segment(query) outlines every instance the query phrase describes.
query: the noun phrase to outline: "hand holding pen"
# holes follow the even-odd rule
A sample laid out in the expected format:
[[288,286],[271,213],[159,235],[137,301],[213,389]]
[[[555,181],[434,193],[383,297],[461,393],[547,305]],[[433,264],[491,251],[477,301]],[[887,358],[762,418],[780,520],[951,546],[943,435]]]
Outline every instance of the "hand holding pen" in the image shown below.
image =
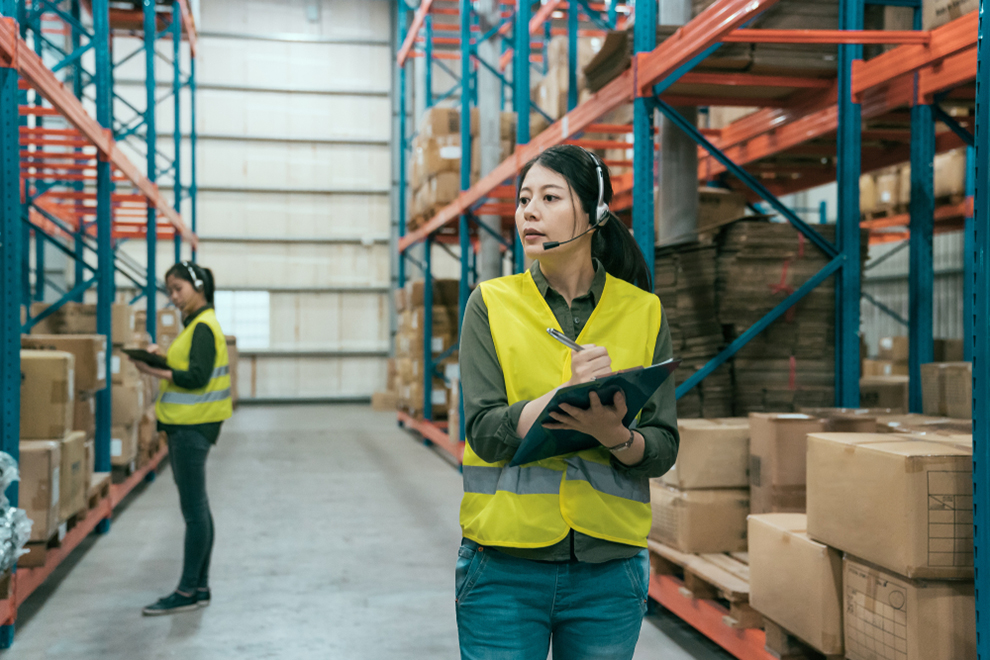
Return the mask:
[[606,348],[591,344],[585,345],[579,345],[554,328],[548,328],[547,332],[555,339],[572,350],[571,356],[572,360],[571,369],[572,374],[570,380],[563,385],[568,386],[590,382],[599,377],[607,376],[612,374],[611,359]]

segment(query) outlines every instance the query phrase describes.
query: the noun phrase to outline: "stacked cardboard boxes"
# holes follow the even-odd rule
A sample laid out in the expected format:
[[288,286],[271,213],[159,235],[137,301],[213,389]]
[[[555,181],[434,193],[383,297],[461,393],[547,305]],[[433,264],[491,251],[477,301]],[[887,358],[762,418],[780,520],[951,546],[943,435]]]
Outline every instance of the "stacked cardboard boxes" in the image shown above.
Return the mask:
[[[462,155],[460,113],[460,108],[432,107],[425,112],[417,135],[413,142],[409,176],[411,194],[409,228],[414,229],[434,215],[439,209],[455,200],[461,191],[461,165]],[[515,113],[503,112],[500,121],[501,159],[509,158],[514,148],[515,128]],[[478,140],[480,123],[478,111],[473,109],[471,121],[472,151],[471,158],[471,183],[477,181],[480,175],[480,140]]]
[[[395,344],[398,407],[415,416],[421,416],[423,412],[425,371],[424,358],[424,332],[426,313],[424,302],[425,285],[422,279],[408,282],[406,288],[396,292],[396,304],[399,320]],[[438,280],[433,281],[432,334],[431,350],[434,361],[446,356],[439,367],[441,374],[447,364],[457,364],[456,348],[458,333],[458,280]],[[443,378],[435,377],[430,397],[434,418],[442,419],[446,416],[451,398],[451,393],[448,385]]]
[[[548,67],[546,75],[532,87],[532,101],[545,113],[554,120],[561,118],[568,110],[569,75],[568,52],[568,38],[564,36],[552,37],[547,49],[547,63]],[[579,37],[578,42],[577,65],[577,87],[579,104],[587,95],[587,82],[584,68],[588,66],[602,48],[603,39],[598,37]]]
[[751,436],[750,443],[749,478],[752,513],[801,512],[805,511],[806,491],[806,440],[808,433],[824,431],[827,423],[819,417],[801,413],[751,413],[749,419]]
[[[21,350],[21,384],[20,503],[34,523],[30,540],[36,542],[47,542],[69,518],[85,509],[89,479],[86,456],[87,433],[73,430],[76,387],[76,357],[73,353],[59,350],[29,350]],[[83,378],[88,386],[92,386],[92,374],[88,369]],[[86,356],[88,347],[75,345]],[[89,350],[98,342],[88,338]]]
[[[30,334],[97,334],[96,305],[80,303],[69,302],[33,327]],[[136,317],[133,309],[126,304],[116,303],[112,305],[112,320],[111,333],[113,346],[122,346],[133,341],[136,325]],[[32,303],[30,313],[33,318],[45,312],[50,305],[44,303]]]
[[923,409],[924,414],[968,420],[972,418],[972,362],[945,362],[921,365],[922,381]]
[[[825,407],[834,402],[834,284],[831,278],[805,296],[799,303],[740,350],[734,358],[735,396],[734,413],[740,415],[763,411],[794,411],[806,406]],[[790,225],[757,221],[741,221],[726,227],[719,236],[718,277],[718,319],[726,327],[729,340],[736,338],[768,313],[783,299],[827,264],[828,258]],[[834,240],[835,225],[816,226],[827,240]]]
[[[883,215],[894,212],[906,212],[906,208],[910,201],[911,179],[911,169],[909,163],[885,168],[862,175],[860,181],[860,199],[861,211],[865,214]],[[945,202],[964,197],[965,191],[966,149],[954,149],[934,156],[934,196],[936,200]],[[957,116],[960,111],[953,111]]]
[[972,446],[958,437],[914,436],[906,434],[815,433],[808,436],[808,502],[807,533],[812,539],[844,552],[843,591],[845,656],[853,660],[871,660],[877,657],[935,660],[975,657],[975,634],[973,575],[973,535]]
[[687,553],[709,553],[742,551],[746,549],[746,517],[749,512],[749,493],[746,488],[749,435],[749,425],[746,419],[679,420],[680,446],[675,467],[661,478],[650,481],[653,522],[650,538]]

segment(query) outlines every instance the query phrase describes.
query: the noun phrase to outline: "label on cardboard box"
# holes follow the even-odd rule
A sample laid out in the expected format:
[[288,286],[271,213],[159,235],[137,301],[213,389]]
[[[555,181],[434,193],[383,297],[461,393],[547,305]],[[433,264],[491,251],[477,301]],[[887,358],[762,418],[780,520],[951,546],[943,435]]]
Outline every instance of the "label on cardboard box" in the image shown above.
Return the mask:
[[51,500],[53,505],[57,505],[60,500],[60,465],[54,465],[52,472],[52,481],[51,490],[52,496]]
[[432,340],[432,351],[435,353],[439,353],[443,352],[445,348],[444,341],[444,337],[433,337]]
[[432,404],[437,406],[446,404],[446,390],[442,389],[433,389],[432,392]]
[[114,376],[120,374],[121,370],[121,358],[117,355],[113,355],[111,358],[111,372]]
[[97,354],[97,380],[106,380],[106,351],[99,351]]
[[111,457],[117,457],[122,455],[122,439],[113,438],[111,441]]
[[163,326],[171,327],[174,323],[174,317],[170,314],[162,314],[161,317],[161,321]]

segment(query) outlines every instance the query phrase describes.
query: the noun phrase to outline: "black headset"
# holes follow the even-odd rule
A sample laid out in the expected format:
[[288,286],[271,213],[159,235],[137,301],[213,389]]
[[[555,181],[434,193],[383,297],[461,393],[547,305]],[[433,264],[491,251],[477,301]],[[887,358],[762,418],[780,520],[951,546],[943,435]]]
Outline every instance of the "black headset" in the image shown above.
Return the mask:
[[182,261],[181,263],[188,271],[192,279],[192,284],[197,291],[204,291],[204,283],[197,273],[198,267],[190,261]]

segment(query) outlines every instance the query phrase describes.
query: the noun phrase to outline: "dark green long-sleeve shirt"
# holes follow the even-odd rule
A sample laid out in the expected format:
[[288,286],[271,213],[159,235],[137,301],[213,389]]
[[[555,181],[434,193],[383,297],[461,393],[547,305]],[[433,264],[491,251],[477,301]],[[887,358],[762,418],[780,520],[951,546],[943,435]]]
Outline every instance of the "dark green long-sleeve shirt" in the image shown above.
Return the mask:
[[[516,431],[523,408],[530,401],[520,401],[509,406],[504,377],[492,338],[487,309],[480,290],[476,289],[469,298],[461,331],[459,360],[464,398],[465,428],[473,450],[483,461],[494,462],[510,459],[522,441]],[[613,468],[635,477],[661,477],[675,462],[679,442],[673,379],[668,379],[644,407],[636,430],[643,436],[645,443],[643,461],[633,466],[627,466],[613,456],[611,460]],[[566,561],[572,559],[588,562],[599,562],[631,557],[641,548],[603,540],[572,531],[568,538],[550,547],[533,549],[497,548],[503,552],[539,561]],[[551,288],[536,261],[529,271],[563,331],[570,339],[576,340],[601,298],[607,276],[602,265],[595,260],[596,273],[589,292],[573,300],[570,307],[560,294]],[[663,314],[653,357],[654,365],[673,357],[671,340],[666,318]]]

